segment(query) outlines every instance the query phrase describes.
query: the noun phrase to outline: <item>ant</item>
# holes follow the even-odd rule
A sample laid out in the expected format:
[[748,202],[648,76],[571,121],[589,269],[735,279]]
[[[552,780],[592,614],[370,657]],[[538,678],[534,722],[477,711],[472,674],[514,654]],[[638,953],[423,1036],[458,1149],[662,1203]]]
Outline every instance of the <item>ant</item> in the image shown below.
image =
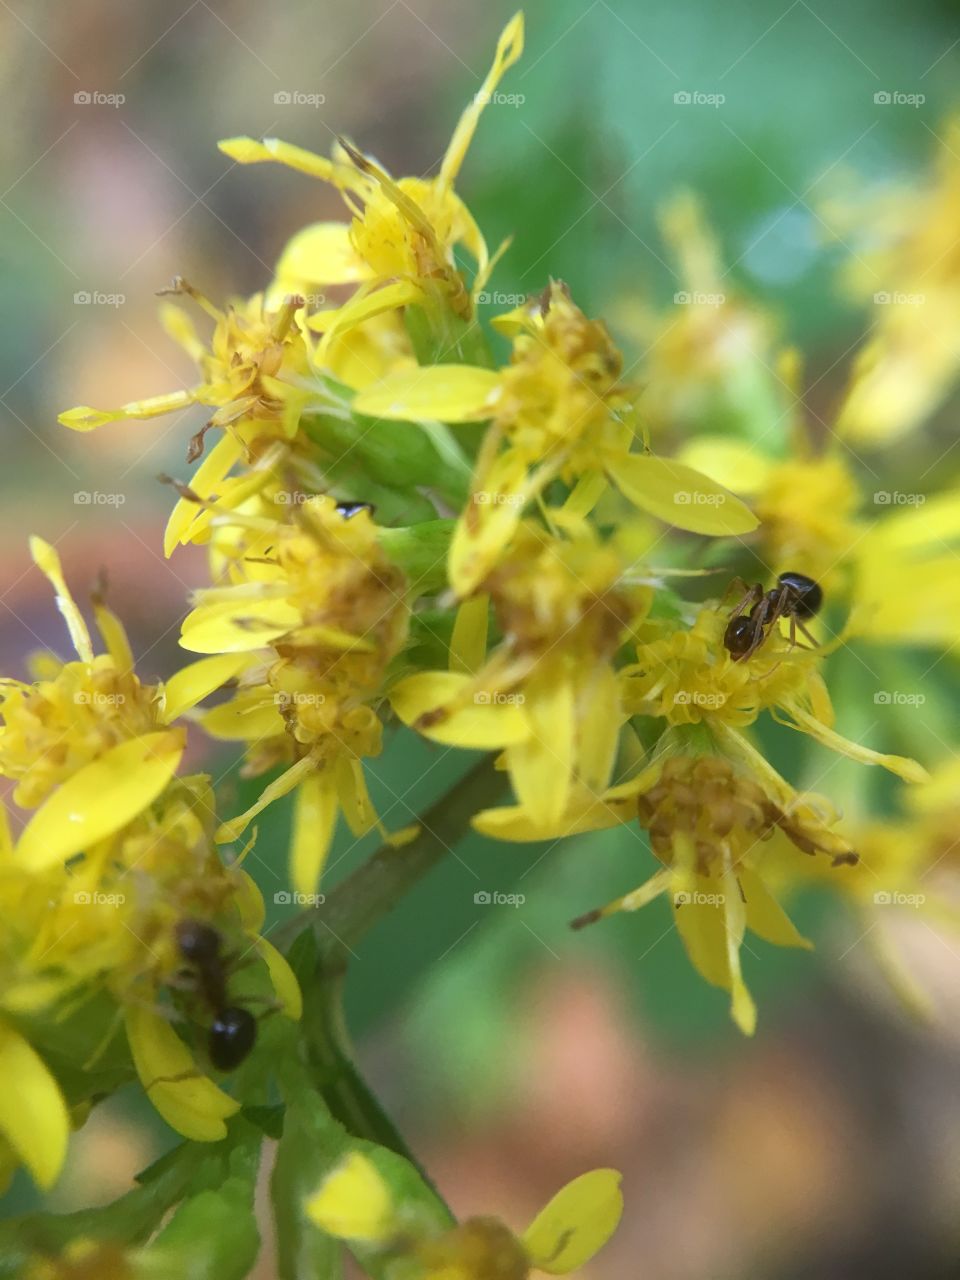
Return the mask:
[[361,510],[366,510],[372,519],[375,514],[376,508],[372,503],[360,501],[346,500],[336,502],[336,510],[340,514],[347,520],[358,514]]
[[824,594],[818,583],[804,574],[788,571],[779,575],[777,586],[765,592],[759,583],[750,588],[731,615],[724,633],[722,642],[734,661],[742,661],[751,656],[761,645],[774,625],[782,618],[790,618],[790,644],[795,645],[797,629],[815,646],[816,642],[804,626],[802,620],[811,618],[820,610]]
[[211,1063],[218,1071],[233,1071],[246,1059],[254,1046],[257,1034],[257,1020],[248,1010],[228,1003],[227,984],[227,962],[224,956],[222,935],[211,924],[187,918],[176,925],[176,941],[181,956],[193,971],[197,987],[213,1013],[213,1021],[209,1030],[207,1047]]

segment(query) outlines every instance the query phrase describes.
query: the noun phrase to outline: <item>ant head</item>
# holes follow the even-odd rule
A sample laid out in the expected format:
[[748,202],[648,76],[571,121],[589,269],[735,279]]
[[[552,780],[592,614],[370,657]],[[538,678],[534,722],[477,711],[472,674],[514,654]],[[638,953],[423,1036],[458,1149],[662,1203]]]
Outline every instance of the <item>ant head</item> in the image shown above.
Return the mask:
[[822,588],[813,579],[799,572],[787,571],[779,575],[779,587],[789,589],[791,595],[792,611],[798,618],[809,618],[814,616],[822,606],[823,598]]
[[723,640],[724,646],[735,661],[746,656],[754,645],[756,637],[756,629],[754,621],[748,615],[739,615],[731,620],[726,627]]
[[209,1034],[208,1047],[210,1061],[218,1071],[232,1071],[246,1059],[256,1042],[257,1030],[257,1020],[248,1010],[238,1007],[229,1007],[220,1011],[212,1023]]
[[219,955],[222,943],[221,935],[213,926],[201,921],[186,919],[178,923],[175,930],[177,943],[181,956],[188,962],[200,964],[211,961]]

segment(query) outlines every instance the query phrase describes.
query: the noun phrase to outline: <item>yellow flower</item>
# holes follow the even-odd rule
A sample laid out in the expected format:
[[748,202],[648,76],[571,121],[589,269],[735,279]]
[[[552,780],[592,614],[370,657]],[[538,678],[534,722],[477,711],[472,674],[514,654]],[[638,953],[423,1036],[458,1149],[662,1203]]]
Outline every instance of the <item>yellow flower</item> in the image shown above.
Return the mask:
[[[483,595],[463,606],[454,636],[454,659],[461,670],[421,672],[399,682],[390,693],[392,707],[404,722],[432,740],[468,748],[503,748],[505,764],[520,803],[541,821],[552,821],[564,812],[571,787],[578,781],[598,791],[608,784],[624,714],[612,661],[625,628],[649,600],[650,590],[626,587],[621,581],[623,567],[618,552],[588,533],[569,541],[552,538],[531,522],[522,525],[511,551],[483,583]],[[489,599],[503,642],[484,660]]]
[[742,975],[739,952],[747,929],[777,946],[808,947],[769,890],[767,873],[772,857],[797,850],[808,856],[823,853],[838,867],[857,858],[848,840],[834,829],[836,817],[821,797],[794,791],[736,731],[718,728],[705,738],[674,729],[660,741],[654,761],[629,781],[610,788],[599,797],[583,788],[573,796],[564,817],[554,824],[535,823],[520,807],[488,810],[476,815],[474,826],[489,837],[513,841],[553,839],[635,821],[649,832],[652,851],[665,866],[637,889],[573,922],[577,928],[620,911],[635,911],[665,893],[673,906],[674,922],[693,965],[707,981],[731,993],[731,1014],[742,1032],[753,1034],[757,1012]]
[[247,773],[258,774],[282,761],[290,764],[286,772],[269,784],[251,809],[221,826],[216,839],[225,842],[236,839],[267,804],[298,787],[298,803],[291,872],[297,889],[306,894],[315,890],[340,808],[356,835],[378,825],[365,784],[362,759],[380,754],[383,728],[376,708],[388,668],[405,642],[409,616],[405,575],[383,554],[375,525],[365,509],[345,520],[330,497],[315,497],[302,502],[288,520],[237,517],[237,535],[227,562],[228,584],[199,592],[196,606],[183,623],[182,646],[202,654],[238,654],[242,659],[234,671],[238,689],[231,699],[201,716],[205,729],[218,738],[247,742]]
[[960,280],[955,230],[960,206],[960,119],[948,121],[938,151],[936,172],[931,178],[837,198],[825,205],[824,216],[851,244],[851,258],[844,277],[847,291],[854,299],[874,305],[874,326],[869,340],[858,355],[855,374],[837,423],[837,431],[851,441],[882,446],[921,425],[945,398],[960,372],[958,316]]
[[370,1158],[355,1151],[348,1154],[307,1201],[306,1210],[311,1220],[329,1235],[394,1252],[408,1260],[418,1280],[525,1280],[535,1271],[556,1275],[568,1274],[588,1262],[606,1243],[619,1223],[623,1205],[618,1172],[599,1168],[576,1178],[558,1192],[519,1238],[495,1218],[471,1218],[441,1234],[426,1233],[415,1220],[411,1220]]
[[644,351],[640,376],[643,389],[638,407],[653,432],[677,432],[681,438],[706,428],[752,435],[774,430],[784,413],[785,389],[776,372],[776,326],[759,305],[737,295],[716,239],[694,194],[685,191],[672,198],[660,214],[661,231],[676,267],[677,288],[672,305],[665,313],[628,297],[622,300],[614,317]]
[[508,545],[526,505],[541,498],[550,482],[558,478],[573,488],[563,513],[580,518],[590,513],[610,482],[633,504],[678,527],[712,535],[747,533],[758,523],[742,502],[689,467],[668,459],[631,451],[636,431],[635,391],[621,381],[622,358],[601,322],[589,320],[575,305],[564,287],[554,283],[541,300],[500,319],[515,337],[512,362],[499,372],[463,365],[442,365],[396,372],[356,395],[354,410],[379,419],[433,419],[453,423],[491,420],[476,466],[471,497],[457,527],[450,553],[450,581],[460,596],[473,592]]
[[466,321],[474,314],[471,293],[456,263],[455,250],[462,245],[475,261],[474,291],[482,289],[492,265],[483,234],[453,187],[484,107],[492,98],[503,75],[521,56],[523,49],[523,16],[519,12],[507,25],[500,38],[490,72],[461,117],[435,178],[391,178],[376,162],[345,141],[339,141],[330,160],[276,139],[231,138],[220,143],[220,149],[238,163],[278,162],[337,186],[353,216],[353,223],[320,223],[303,230],[287,249],[279,269],[279,283],[305,283],[312,287],[356,284],[354,295],[342,306],[312,315],[310,325],[324,331],[321,353],[348,330],[378,314],[414,304],[447,312]]
[[713,436],[694,439],[681,453],[683,460],[748,499],[762,522],[757,535],[762,557],[774,573],[790,570],[804,572],[822,585],[829,603],[846,605],[848,615],[843,638],[890,644],[952,647],[960,633],[960,579],[956,573],[956,546],[960,539],[960,489],[953,487],[932,496],[901,491],[888,479],[882,489],[874,476],[867,492],[847,461],[848,453],[838,447],[815,454],[799,439],[792,457],[776,460],[752,446]]
[[662,717],[671,725],[703,723],[711,727],[743,727],[753,723],[764,709],[770,710],[778,722],[806,733],[831,750],[863,764],[880,765],[908,781],[918,782],[927,775],[915,761],[896,755],[880,753],[840,735],[833,729],[834,713],[827,686],[819,669],[826,649],[812,649],[793,644],[775,626],[762,645],[746,660],[734,660],[722,642],[730,611],[709,604],[699,610],[690,628],[654,623],[646,629],[654,638],[643,637],[637,648],[637,662],[622,669],[623,703],[628,714]]

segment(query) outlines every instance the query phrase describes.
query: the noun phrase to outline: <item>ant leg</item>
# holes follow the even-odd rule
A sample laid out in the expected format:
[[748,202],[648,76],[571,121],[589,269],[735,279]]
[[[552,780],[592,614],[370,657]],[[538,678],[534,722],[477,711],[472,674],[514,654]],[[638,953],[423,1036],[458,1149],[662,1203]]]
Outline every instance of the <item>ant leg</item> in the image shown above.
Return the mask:
[[752,610],[759,607],[764,597],[762,586],[758,584],[754,584],[741,599],[729,616],[731,620],[745,613],[748,609]]
[[810,641],[812,648],[820,648],[819,643],[807,629],[799,618],[794,618],[796,626],[806,639]]

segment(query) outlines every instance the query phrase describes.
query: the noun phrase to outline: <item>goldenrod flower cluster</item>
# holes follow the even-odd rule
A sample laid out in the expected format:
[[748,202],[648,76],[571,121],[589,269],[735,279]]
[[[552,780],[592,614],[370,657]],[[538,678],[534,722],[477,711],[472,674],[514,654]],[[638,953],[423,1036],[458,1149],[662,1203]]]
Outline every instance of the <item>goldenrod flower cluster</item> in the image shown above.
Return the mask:
[[[315,894],[340,817],[357,837],[378,828],[398,860],[418,830],[385,831],[368,794],[365,765],[382,751],[385,732],[408,732],[463,751],[494,752],[513,801],[473,813],[474,827],[501,842],[555,839],[626,824],[646,838],[656,867],[606,907],[585,902],[577,927],[667,896],[680,940],[703,978],[728,992],[734,1021],[749,1034],[758,1018],[740,959],[749,932],[783,947],[809,947],[782,905],[792,889],[817,880],[863,911],[907,893],[954,850],[956,762],[945,735],[940,763],[893,719],[846,723],[849,658],[893,672],[899,645],[949,650],[960,635],[960,591],[955,566],[960,490],[945,488],[924,503],[867,507],[887,439],[917,428],[957,373],[957,361],[892,312],[854,368],[839,422],[815,433],[802,418],[802,367],[762,308],[745,297],[715,305],[724,275],[720,251],[694,198],[682,194],[662,218],[691,300],[679,318],[620,301],[648,351],[633,361],[558,280],[486,325],[476,301],[508,245],[493,252],[455,186],[484,107],[524,48],[520,14],[502,33],[488,77],[461,117],[435,178],[396,177],[346,139],[326,158],[276,139],[230,138],[220,148],[239,164],[280,163],[339,190],[350,217],[304,227],[285,248],[261,293],[217,307],[183,279],[167,290],[160,321],[199,364],[199,384],[108,410],[79,406],[60,417],[74,431],[205,405],[211,417],[190,440],[163,544],[168,556],[188,542],[206,547],[210,574],[181,626],[186,664],[161,686],[140,683],[122,626],[101,598],[91,602],[103,644],[98,653],[52,547],[35,538],[33,559],[51,581],[77,657],[38,657],[31,682],[3,682],[0,773],[14,781],[22,833],[1,839],[0,1165],[24,1162],[41,1186],[56,1180],[70,1131],[99,1097],[137,1074],[158,1111],[189,1140],[226,1144],[222,1175],[252,1213],[249,1106],[266,1104],[271,1064],[258,1045],[232,1093],[214,1081],[222,1041],[197,1049],[188,1028],[233,1020],[239,1036],[245,995],[274,1006],[287,1063],[276,1068],[289,1111],[277,1179],[297,1189],[298,1220],[328,1244],[346,1242],[373,1274],[456,1280],[566,1273],[584,1263],[613,1231],[621,1208],[616,1174],[598,1169],[567,1186],[522,1236],[486,1217],[455,1224],[400,1157],[331,1125],[302,1181],[283,1173],[285,1144],[322,1128],[295,1028],[301,993],[291,964],[260,935],[264,903],[242,864],[261,811],[289,796],[295,806],[289,877],[298,893]],[[886,264],[893,288],[906,288],[917,262],[935,258],[956,205],[953,165],[926,190],[894,205]],[[155,1275],[179,1247],[176,1227],[220,1210],[196,1194],[155,1242],[95,1235],[30,1260],[36,1276],[67,1275],[103,1250],[116,1274]],[[239,745],[246,777],[268,776],[246,812],[224,811],[207,777],[181,771],[188,731]],[[767,759],[770,726],[814,747],[788,781]],[[884,825],[871,810],[870,768],[903,792],[903,816]],[[249,990],[234,996],[236,953],[254,961]],[[951,326],[956,290],[944,266],[937,297]],[[847,442],[876,451],[864,469]]]

